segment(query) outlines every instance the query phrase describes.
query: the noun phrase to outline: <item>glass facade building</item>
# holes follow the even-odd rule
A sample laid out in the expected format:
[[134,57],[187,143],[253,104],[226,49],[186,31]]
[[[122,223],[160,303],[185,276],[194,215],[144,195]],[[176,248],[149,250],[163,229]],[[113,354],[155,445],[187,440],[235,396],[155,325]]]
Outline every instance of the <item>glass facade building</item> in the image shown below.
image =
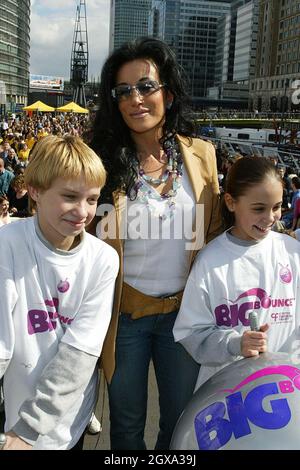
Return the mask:
[[255,77],[255,68],[257,44],[258,22],[258,11],[259,9],[258,0],[254,0],[238,8],[237,13],[236,40],[235,38],[237,47],[235,49],[234,66],[233,81],[241,81],[249,83],[249,81]]
[[17,104],[26,104],[29,81],[30,36],[30,0],[8,0],[0,3],[0,79],[1,89],[6,91],[0,95],[6,98],[6,103],[1,102],[1,106],[6,105],[6,111],[10,111],[15,112]]
[[[206,96],[208,88],[214,85],[215,79],[215,72],[216,50],[218,26],[219,19],[230,12],[230,0],[221,0],[217,1],[209,0],[168,0],[164,2],[156,2],[156,9],[164,15],[164,29],[159,31],[158,36],[162,38],[172,47],[176,54],[179,63],[185,72],[188,84],[188,92],[194,102],[197,98]],[[159,19],[157,19],[156,24],[161,25]]]
[[217,32],[216,48],[215,63],[215,85],[220,85],[225,82],[232,80],[233,71],[233,62],[232,57],[234,52],[232,49],[232,14],[227,14],[218,19]]
[[[232,0],[230,13],[220,19],[218,23],[217,43],[216,52],[216,70],[215,85],[219,85],[226,82],[245,80],[246,68],[249,68],[249,60],[255,68],[255,60],[256,42],[258,23],[258,0]],[[250,51],[252,56],[250,61]],[[253,49],[254,51],[254,59],[253,56]]]
[[129,41],[141,36],[147,36],[149,33],[149,23],[151,15],[150,15],[152,7],[152,0],[111,0],[110,27],[110,35],[109,48],[110,52],[119,47],[125,42]]

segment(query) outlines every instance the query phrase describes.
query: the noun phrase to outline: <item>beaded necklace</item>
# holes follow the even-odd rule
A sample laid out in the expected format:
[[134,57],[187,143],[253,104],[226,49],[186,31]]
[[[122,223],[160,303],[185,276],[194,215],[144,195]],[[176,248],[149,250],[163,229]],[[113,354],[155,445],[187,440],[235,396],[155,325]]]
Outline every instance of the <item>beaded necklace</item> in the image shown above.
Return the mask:
[[[146,175],[143,169],[139,169],[139,177],[137,183],[136,181],[135,189],[137,196],[137,200],[146,204],[149,210],[155,215],[164,220],[168,217],[165,212],[162,214],[158,211],[154,209],[153,205],[150,204],[150,198],[159,201],[166,201],[168,205],[169,209],[168,213],[169,217],[172,217],[175,209],[175,199],[178,190],[181,186],[182,170],[183,162],[177,141],[173,137],[171,140],[167,140],[165,143],[166,154],[168,159],[168,163],[167,168],[161,178],[153,178]],[[170,177],[172,180],[172,187],[168,192],[160,194],[153,188],[149,188],[149,184],[156,185],[167,182]],[[145,182],[148,183],[146,186]]]

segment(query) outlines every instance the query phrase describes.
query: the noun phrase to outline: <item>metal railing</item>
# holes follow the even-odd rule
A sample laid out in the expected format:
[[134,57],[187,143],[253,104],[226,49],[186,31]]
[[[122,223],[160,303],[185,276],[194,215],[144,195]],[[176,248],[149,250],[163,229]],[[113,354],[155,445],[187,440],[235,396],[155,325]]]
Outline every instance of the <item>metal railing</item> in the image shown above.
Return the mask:
[[[248,112],[232,111],[212,112],[206,111],[208,112],[196,112],[195,115],[196,119],[204,119],[208,121],[215,119],[256,119],[258,120],[263,119],[274,120],[278,121],[282,120],[282,112],[273,113],[275,112]],[[284,115],[284,120],[300,120],[300,112],[285,112]]]

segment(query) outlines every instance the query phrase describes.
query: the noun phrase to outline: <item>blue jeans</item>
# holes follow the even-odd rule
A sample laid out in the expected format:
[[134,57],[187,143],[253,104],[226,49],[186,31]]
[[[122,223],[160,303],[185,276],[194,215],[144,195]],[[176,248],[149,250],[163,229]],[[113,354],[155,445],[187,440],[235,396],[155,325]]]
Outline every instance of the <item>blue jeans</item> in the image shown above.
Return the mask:
[[288,213],[283,215],[281,219],[281,221],[284,225],[286,229],[288,229],[292,227],[293,217],[293,211],[292,213]]
[[134,320],[128,314],[121,314],[120,318],[116,346],[116,369],[111,383],[108,387],[111,425],[110,432],[112,450],[145,450],[144,433],[147,409],[148,377],[150,360],[153,360],[159,395],[160,420],[158,424],[160,428],[155,449],[160,450],[168,450],[173,431],[178,418],[192,396],[198,375],[200,367],[179,343],[175,343],[172,332],[177,313],[154,315]]

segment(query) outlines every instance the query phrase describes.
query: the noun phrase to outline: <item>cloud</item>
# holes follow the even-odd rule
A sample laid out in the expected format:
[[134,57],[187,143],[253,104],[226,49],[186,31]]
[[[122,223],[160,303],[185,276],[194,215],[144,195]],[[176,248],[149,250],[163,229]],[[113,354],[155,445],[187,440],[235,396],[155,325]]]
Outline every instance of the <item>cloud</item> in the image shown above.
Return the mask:
[[[61,76],[68,80],[70,76],[70,66],[72,46],[76,14],[76,7],[80,1],[72,0],[39,0],[31,0],[31,52],[30,69],[31,73],[47,75]],[[108,54],[109,30],[109,0],[87,0],[87,7],[88,40],[89,48],[89,77],[98,77],[100,73],[102,65]]]
[[79,0],[78,1],[74,0],[63,0],[65,1],[57,0],[34,0],[36,1],[30,3],[33,5],[41,11],[41,12],[46,10],[53,11],[58,11],[75,8],[74,9],[75,12],[76,8],[77,4],[79,4]]

